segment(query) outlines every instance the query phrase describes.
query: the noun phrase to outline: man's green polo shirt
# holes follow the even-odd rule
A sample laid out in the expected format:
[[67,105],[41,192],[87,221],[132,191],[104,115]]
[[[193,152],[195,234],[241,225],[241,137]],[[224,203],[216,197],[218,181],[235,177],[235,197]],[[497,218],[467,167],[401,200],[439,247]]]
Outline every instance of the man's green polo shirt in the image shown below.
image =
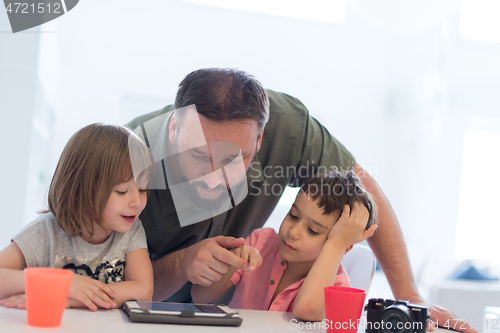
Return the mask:
[[[338,141],[315,119],[309,116],[307,108],[297,99],[285,94],[267,90],[270,102],[270,118],[265,127],[261,148],[247,173],[248,194],[244,200],[233,208],[226,212],[204,221],[182,227],[180,225],[169,189],[163,190],[151,190],[146,207],[140,216],[146,232],[150,254],[153,260],[170,253],[192,245],[205,238],[220,235],[239,237],[247,237],[254,229],[262,227],[272,212],[286,186],[300,186],[304,180],[318,172],[324,172],[334,167],[345,170],[354,168],[355,160],[351,153]],[[125,125],[134,130],[149,120],[173,110],[171,105],[160,110],[140,116]],[[164,118],[169,121],[169,117]]]

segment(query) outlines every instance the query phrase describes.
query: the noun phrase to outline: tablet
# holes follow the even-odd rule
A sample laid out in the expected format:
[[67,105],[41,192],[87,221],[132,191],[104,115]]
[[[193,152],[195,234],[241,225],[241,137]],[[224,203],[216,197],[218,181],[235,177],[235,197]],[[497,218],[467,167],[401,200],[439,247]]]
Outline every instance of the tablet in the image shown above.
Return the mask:
[[179,324],[202,325],[229,326],[241,326],[242,319],[237,311],[231,309],[226,306],[221,305],[199,304],[161,302],[160,302],[127,301],[122,308],[127,314],[132,322],[143,322],[158,323]]

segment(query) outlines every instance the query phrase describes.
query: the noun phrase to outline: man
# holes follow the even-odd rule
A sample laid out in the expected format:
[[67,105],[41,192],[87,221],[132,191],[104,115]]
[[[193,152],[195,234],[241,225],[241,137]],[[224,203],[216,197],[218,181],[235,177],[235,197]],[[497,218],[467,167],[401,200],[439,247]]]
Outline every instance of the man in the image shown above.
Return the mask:
[[[427,303],[418,293],[411,269],[404,239],[392,207],[375,181],[355,160],[348,150],[339,142],[317,121],[308,115],[308,111],[300,101],[288,95],[264,90],[259,82],[249,74],[234,69],[202,69],[191,73],[180,83],[175,102],[175,109],[190,109],[189,113],[172,112],[173,106],[136,118],[126,125],[144,136],[151,147],[165,146],[160,154],[167,157],[157,169],[162,170],[167,183],[150,192],[147,206],[140,217],[146,230],[155,276],[155,300],[164,300],[177,292],[175,300],[188,301],[177,296],[189,294],[189,282],[207,286],[220,279],[230,265],[251,271],[252,262],[247,263],[226,249],[242,245],[244,239],[232,237],[246,237],[254,229],[262,226],[273,210],[286,186],[300,186],[304,179],[334,166],[343,169],[353,169],[379,205],[379,226],[369,243],[388,279],[395,298],[430,307],[433,320],[443,324],[449,319],[450,326],[469,332],[475,332],[469,325],[461,322],[449,311]],[[176,196],[185,199],[187,194],[195,203],[195,207],[217,206],[213,210],[204,211],[206,219],[185,219],[176,207],[187,200],[176,200]],[[243,197],[233,191],[244,178],[227,170],[233,161],[243,167],[246,177],[248,194]],[[170,188],[174,182],[176,187],[181,183],[188,184],[192,190],[180,195]],[[225,148],[217,150],[217,143],[227,143],[238,148],[229,154]],[[195,208],[183,207],[182,211],[189,212]],[[228,199],[220,201],[221,195],[226,195]]]

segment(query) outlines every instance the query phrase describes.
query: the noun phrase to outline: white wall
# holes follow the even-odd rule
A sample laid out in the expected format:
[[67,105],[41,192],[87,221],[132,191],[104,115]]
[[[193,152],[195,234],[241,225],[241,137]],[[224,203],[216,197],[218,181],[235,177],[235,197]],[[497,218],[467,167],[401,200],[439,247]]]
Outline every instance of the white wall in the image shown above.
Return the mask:
[[8,244],[12,236],[20,230],[25,215],[26,199],[30,189],[27,177],[28,173],[32,142],[32,122],[37,91],[37,66],[40,35],[37,33],[25,34],[18,36],[7,33],[10,29],[6,12],[0,9],[0,109],[3,125],[0,134],[0,153],[1,159],[0,172],[3,188],[0,192],[0,201],[3,207],[0,222],[0,246],[2,247]]
[[[22,138],[30,136],[23,125],[32,115],[33,102],[30,92],[37,79],[41,82],[46,102],[54,112],[50,166],[53,170],[64,144],[76,130],[91,122],[123,123],[134,116],[172,103],[178,82],[190,71],[204,67],[237,67],[254,74],[267,87],[299,97],[315,116],[356,156],[359,163],[373,173],[393,205],[405,234],[415,268],[438,248],[444,249],[445,256],[454,254],[464,132],[470,115],[483,114],[499,117],[500,103],[497,92],[500,88],[499,45],[465,40],[458,36],[459,12],[457,5],[445,12],[449,19],[448,34],[442,26],[441,13],[421,27],[377,25],[360,13],[358,0],[347,7],[346,24],[338,25],[194,4],[181,1],[108,1],[86,0],[79,3],[72,11],[44,27],[44,34],[0,34],[0,58],[2,97],[0,101],[2,115],[6,115]],[[8,207],[15,207],[1,225],[0,245],[5,245],[11,235],[24,223],[21,212],[44,208],[20,204],[25,192],[3,194],[3,203]],[[11,156],[12,151],[27,150],[28,141],[7,145],[13,135],[7,127],[2,134],[1,156]],[[2,175],[11,174],[21,175],[19,182],[7,183],[9,191],[16,191],[26,171],[25,157],[17,157],[21,162],[15,171],[1,165]],[[39,35],[41,39],[39,67],[36,62]],[[3,26],[8,31],[5,13],[0,13]],[[283,212],[272,216],[278,225]]]

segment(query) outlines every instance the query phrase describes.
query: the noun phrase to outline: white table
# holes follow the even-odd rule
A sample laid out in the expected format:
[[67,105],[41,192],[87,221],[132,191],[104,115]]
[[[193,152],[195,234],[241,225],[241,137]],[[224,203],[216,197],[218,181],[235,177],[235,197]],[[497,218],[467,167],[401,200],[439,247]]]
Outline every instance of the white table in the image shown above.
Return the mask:
[[[5,333],[51,333],[55,332],[62,333],[111,333],[115,332],[124,333],[153,333],[157,332],[166,333],[174,333],[178,332],[187,333],[210,333],[239,332],[243,333],[306,332],[327,332],[320,328],[315,329],[307,328],[300,329],[295,323],[295,318],[292,313],[283,312],[248,310],[238,310],[244,321],[240,327],[229,327],[182,325],[150,324],[132,323],[122,310],[99,310],[95,312],[82,309],[67,309],[64,313],[61,326],[57,328],[36,328],[27,325],[26,316],[26,310],[8,309],[0,306],[0,332]],[[439,333],[450,332],[440,329],[435,331]],[[315,327],[320,327],[318,322]],[[361,326],[359,332],[362,332]]]
[[[496,281],[481,281],[459,280],[448,280],[436,282],[430,289],[429,301],[442,306],[452,311],[459,317],[466,321],[479,332],[493,325],[484,320],[484,310],[486,306],[493,306],[500,307],[500,283]],[[497,332],[500,332],[500,323],[497,322]]]

